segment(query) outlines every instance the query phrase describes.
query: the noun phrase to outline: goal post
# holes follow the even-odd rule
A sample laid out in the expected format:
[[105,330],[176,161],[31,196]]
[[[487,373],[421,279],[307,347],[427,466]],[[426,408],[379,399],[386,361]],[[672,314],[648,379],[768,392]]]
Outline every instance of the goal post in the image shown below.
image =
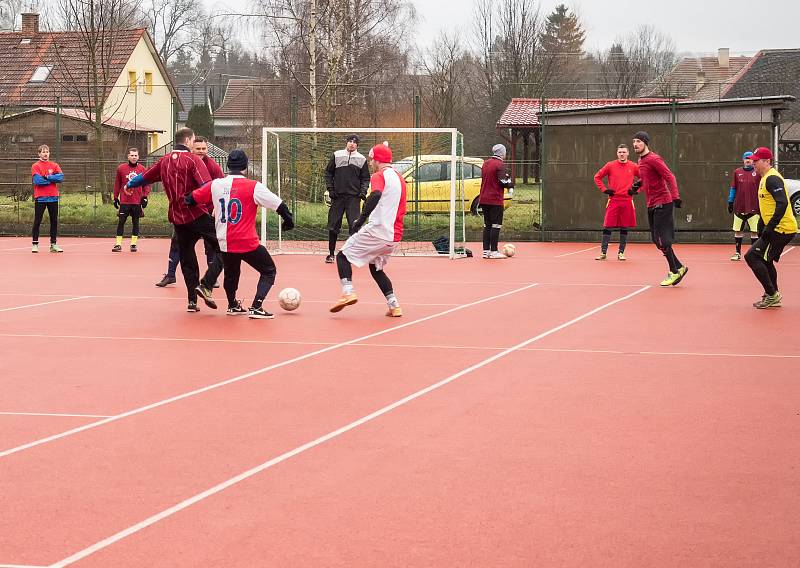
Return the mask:
[[[407,200],[403,239],[395,254],[410,256],[434,256],[457,258],[465,255],[466,216],[476,209],[475,186],[479,186],[480,166],[474,159],[463,159],[463,135],[454,128],[331,128],[263,127],[260,162],[262,182],[285,202],[295,217],[295,229],[282,233],[277,215],[262,211],[260,228],[262,241],[272,252],[281,253],[328,254],[328,208],[325,203],[325,169],[334,152],[345,148],[345,136],[356,133],[360,138],[358,151],[367,157],[370,147],[387,141],[393,153],[393,166],[406,181]],[[338,237],[338,248],[348,236],[348,222],[345,216]]]

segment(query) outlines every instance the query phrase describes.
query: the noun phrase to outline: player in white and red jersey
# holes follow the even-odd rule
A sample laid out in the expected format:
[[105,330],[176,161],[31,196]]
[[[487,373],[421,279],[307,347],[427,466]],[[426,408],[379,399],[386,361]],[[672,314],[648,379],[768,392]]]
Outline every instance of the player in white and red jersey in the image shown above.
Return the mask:
[[342,285],[342,297],[330,308],[330,312],[340,312],[344,307],[357,303],[357,297],[352,282],[352,268],[351,263],[359,267],[369,264],[370,273],[386,298],[388,307],[387,316],[400,317],[402,312],[391,283],[383,268],[401,241],[403,232],[403,219],[406,212],[406,187],[404,179],[392,168],[392,152],[387,143],[374,146],[369,153],[375,171],[370,180],[370,192],[360,217],[354,224],[355,233],[350,236],[337,256],[337,266]]
[[[235,149],[229,155],[227,162],[228,176],[216,179],[186,196],[187,204],[213,205],[213,215],[224,268],[223,286],[228,300],[227,315],[242,315],[246,313],[253,319],[270,319],[275,316],[262,308],[263,301],[274,284],[276,275],[275,263],[264,246],[260,244],[256,226],[256,215],[259,206],[271,208],[283,218],[282,230],[291,230],[294,226],[292,214],[280,198],[259,182],[244,177],[249,159],[243,150]],[[256,294],[248,311],[244,309],[236,298],[242,260],[260,273]]]

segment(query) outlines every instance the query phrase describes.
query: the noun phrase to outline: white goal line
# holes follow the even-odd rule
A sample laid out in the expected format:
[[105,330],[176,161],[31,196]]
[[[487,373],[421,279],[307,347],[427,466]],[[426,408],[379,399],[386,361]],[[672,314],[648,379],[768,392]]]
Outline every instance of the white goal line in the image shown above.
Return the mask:
[[427,127],[415,128],[411,127],[391,128],[384,127],[374,128],[352,128],[330,127],[320,127],[316,128],[308,127],[263,127],[263,133],[367,133],[439,133],[458,134],[457,128],[437,128]]

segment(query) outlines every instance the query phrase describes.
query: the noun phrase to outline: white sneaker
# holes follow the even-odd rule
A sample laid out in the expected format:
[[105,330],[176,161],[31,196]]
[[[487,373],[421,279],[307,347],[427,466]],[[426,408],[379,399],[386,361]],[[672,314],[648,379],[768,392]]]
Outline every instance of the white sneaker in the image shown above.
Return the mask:
[[505,255],[498,251],[492,251],[488,254],[490,255],[486,258],[493,259],[504,259],[508,258]]
[[490,251],[486,250],[484,250],[482,256],[484,258],[489,258]]

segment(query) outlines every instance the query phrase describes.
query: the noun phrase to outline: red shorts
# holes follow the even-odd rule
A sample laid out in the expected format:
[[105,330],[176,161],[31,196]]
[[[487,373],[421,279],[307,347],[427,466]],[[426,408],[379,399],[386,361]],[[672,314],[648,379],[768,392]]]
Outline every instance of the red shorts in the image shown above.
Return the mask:
[[634,203],[632,198],[630,199],[609,199],[603,224],[604,228],[632,228],[636,226],[636,219]]

